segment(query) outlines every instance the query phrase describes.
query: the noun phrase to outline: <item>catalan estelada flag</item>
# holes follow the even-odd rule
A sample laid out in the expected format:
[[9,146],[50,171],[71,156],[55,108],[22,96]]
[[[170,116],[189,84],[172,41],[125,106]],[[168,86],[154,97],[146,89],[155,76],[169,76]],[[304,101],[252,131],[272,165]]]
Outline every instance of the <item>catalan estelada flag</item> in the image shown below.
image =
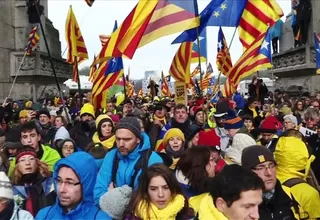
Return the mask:
[[100,58],[100,62],[111,57],[118,57],[123,55],[129,58],[132,58],[137,48],[141,47],[164,36],[179,32],[199,26],[199,19],[195,10],[196,0],[187,1],[175,0],[151,0],[153,1],[140,0],[124,21],[122,25],[113,33],[109,42],[103,49],[103,56]]
[[[199,61],[199,56],[200,58],[200,62],[206,62],[207,60],[207,35],[206,28],[204,28],[200,34],[199,37],[199,43],[200,45],[198,47],[198,41],[196,40],[194,41],[192,55],[192,63],[198,63]],[[200,49],[200,54],[199,51],[199,47]]]
[[[77,69],[75,64],[79,64],[84,60],[88,59],[88,54],[84,40],[77,21],[72,9],[72,6],[70,5],[69,11],[67,16],[66,25],[65,24],[66,31],[65,35],[68,47],[68,53],[66,62],[73,64],[74,68],[75,71]],[[78,81],[78,72],[74,72],[73,80],[76,82]]]
[[320,74],[320,34],[314,33],[314,42],[315,46],[316,60],[316,73],[319,74]]
[[[108,97],[108,89],[116,83],[123,75],[123,62],[121,57],[116,57],[118,58],[113,58],[109,60],[102,63],[97,70],[93,81],[92,94],[93,103],[96,109],[106,108],[107,101]],[[117,22],[115,21],[114,31],[115,30],[117,29]]]
[[40,39],[40,37],[37,32],[38,28],[38,26],[35,26],[31,31],[28,38],[28,43],[26,47],[25,48],[26,55],[31,55],[32,51],[36,46],[38,43]]
[[281,8],[275,0],[248,0],[244,10],[240,19],[238,28],[240,40],[246,50],[252,44],[259,35],[266,32],[269,27],[273,26],[275,22],[283,16],[283,12]]
[[90,8],[93,4],[95,0],[85,0],[85,1]]
[[231,58],[229,51],[229,49],[221,27],[220,28],[218,34],[217,55],[216,62],[218,69],[223,75],[227,76],[227,75],[229,71],[232,67],[232,63]]
[[191,78],[195,77],[196,75],[200,73],[200,68],[199,63],[192,72],[191,74]]
[[227,75],[234,84],[234,85],[238,85],[241,79],[252,74],[257,71],[263,69],[272,68],[272,57],[271,52],[270,35],[269,30],[266,32],[259,35],[256,39],[250,46],[242,55],[238,60],[234,66],[230,69]]
[[191,42],[185,42],[180,45],[180,46],[178,50],[173,59],[169,72],[172,77],[177,81],[181,81],[187,83],[185,84],[190,84],[191,78],[190,69],[191,59],[191,55],[193,43]]

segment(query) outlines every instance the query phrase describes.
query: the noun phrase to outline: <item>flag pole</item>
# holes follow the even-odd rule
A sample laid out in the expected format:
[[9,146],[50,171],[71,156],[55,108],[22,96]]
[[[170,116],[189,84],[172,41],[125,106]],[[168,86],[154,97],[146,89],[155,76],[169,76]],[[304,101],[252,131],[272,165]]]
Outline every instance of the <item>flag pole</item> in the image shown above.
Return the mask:
[[123,82],[124,84],[123,85],[124,91],[125,101],[127,98],[126,86],[126,82],[125,75],[124,72],[122,78],[123,78]]
[[76,75],[77,79],[78,89],[79,95],[81,98],[81,88],[80,79],[78,67],[78,63],[77,56],[75,56],[75,65],[76,71],[77,77]]
[[39,22],[42,34],[45,44],[49,58],[49,61],[51,65],[55,80],[60,97],[62,101],[64,111],[65,111],[67,122],[70,123],[71,121],[69,117],[69,115],[66,109],[65,105],[65,101],[64,101],[61,89],[57,76],[54,64],[53,63],[53,59],[51,55],[51,54],[47,40],[44,30],[43,25],[41,21],[41,17],[38,6],[39,5],[35,4],[36,11],[39,19]]
[[[199,54],[198,58],[198,62],[200,74],[200,97],[202,97],[202,76],[201,59],[200,42],[199,37],[200,33],[199,32],[199,27],[196,27],[197,38],[196,41],[197,39],[198,54]],[[199,12],[198,7],[197,0],[194,0],[194,8],[196,17],[199,17]]]
[[[230,50],[234,39],[236,33],[237,27],[236,27],[233,34],[230,42],[228,46],[229,51]],[[218,91],[220,91],[220,83],[221,71],[219,71],[219,76],[218,74],[217,82],[215,87],[215,89],[217,85],[218,87]],[[226,56],[225,58],[224,56],[224,60],[223,65],[225,65]]]
[[19,67],[16,72],[15,77],[13,81],[12,85],[9,92],[8,96],[9,98],[11,94],[17,78],[18,74],[21,69],[24,62],[25,58],[27,54],[27,51],[25,51],[25,52]]

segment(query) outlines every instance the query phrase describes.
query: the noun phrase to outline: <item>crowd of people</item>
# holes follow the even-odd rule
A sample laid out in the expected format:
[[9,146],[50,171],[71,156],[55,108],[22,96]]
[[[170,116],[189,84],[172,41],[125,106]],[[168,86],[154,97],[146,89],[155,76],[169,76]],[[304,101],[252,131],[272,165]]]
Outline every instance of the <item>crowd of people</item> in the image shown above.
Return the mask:
[[318,181],[320,181],[320,95],[292,98],[283,92],[276,90],[269,101],[263,91],[263,83],[256,77],[250,87],[250,96],[246,99],[236,92],[232,97],[222,97],[215,103],[211,103],[209,99],[196,97],[190,98],[187,104],[174,103],[174,97],[138,97],[126,98],[122,102],[115,98],[108,101],[105,109],[95,109],[90,100],[90,94],[78,95],[62,100],[56,97],[52,100],[47,99],[41,104],[28,101],[16,102],[6,99],[0,108],[0,118],[2,122],[0,137],[0,219],[123,219],[127,220],[144,219],[202,219],[224,220],[229,219],[260,219],[265,220],[320,219],[320,202]]

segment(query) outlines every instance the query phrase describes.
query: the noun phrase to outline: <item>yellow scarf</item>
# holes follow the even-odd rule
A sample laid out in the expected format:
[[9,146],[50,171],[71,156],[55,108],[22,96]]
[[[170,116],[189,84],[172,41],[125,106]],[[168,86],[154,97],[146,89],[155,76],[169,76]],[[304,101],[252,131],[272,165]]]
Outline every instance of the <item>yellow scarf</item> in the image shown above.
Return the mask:
[[93,142],[96,143],[101,143],[105,149],[106,148],[108,150],[109,150],[114,146],[115,140],[116,140],[115,135],[113,135],[109,138],[107,140],[101,141],[100,142],[99,136],[97,132],[96,131],[92,138]]
[[222,213],[214,206],[213,199],[208,193],[207,196],[204,197],[201,202],[199,212],[199,220],[205,220],[209,219],[214,220],[227,220],[229,219],[225,217],[223,213]]
[[158,209],[154,204],[150,203],[149,209],[149,219],[147,216],[147,204],[144,200],[139,203],[138,208],[138,213],[135,213],[135,217],[136,216],[144,220],[156,220],[154,219],[161,220],[175,220],[176,216],[183,208],[185,204],[185,197],[179,194],[174,197],[174,198],[166,207],[162,209]]
[[161,118],[159,118],[155,115],[153,115],[153,120],[157,120],[161,122],[162,124],[163,122],[163,126],[164,125],[168,124],[166,122],[166,118],[165,117]]
[[249,106],[249,108],[253,113],[253,118],[256,118],[258,116],[257,112],[255,108],[250,108]]

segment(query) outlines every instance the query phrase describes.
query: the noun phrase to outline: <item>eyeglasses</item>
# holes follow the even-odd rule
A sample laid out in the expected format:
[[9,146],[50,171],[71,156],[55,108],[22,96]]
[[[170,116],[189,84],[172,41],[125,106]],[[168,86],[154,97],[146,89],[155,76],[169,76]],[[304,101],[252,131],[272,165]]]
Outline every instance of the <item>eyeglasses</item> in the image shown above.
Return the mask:
[[54,183],[58,186],[61,186],[63,184],[69,188],[73,188],[72,187],[82,184],[80,182],[76,182],[76,183],[69,181],[64,181],[60,179],[54,179]]
[[262,172],[268,170],[266,169],[270,169],[270,170],[275,168],[276,166],[276,164],[272,163],[271,164],[264,166],[259,166],[252,169],[258,172]]
[[305,121],[314,121],[314,119],[310,117],[305,117]]

